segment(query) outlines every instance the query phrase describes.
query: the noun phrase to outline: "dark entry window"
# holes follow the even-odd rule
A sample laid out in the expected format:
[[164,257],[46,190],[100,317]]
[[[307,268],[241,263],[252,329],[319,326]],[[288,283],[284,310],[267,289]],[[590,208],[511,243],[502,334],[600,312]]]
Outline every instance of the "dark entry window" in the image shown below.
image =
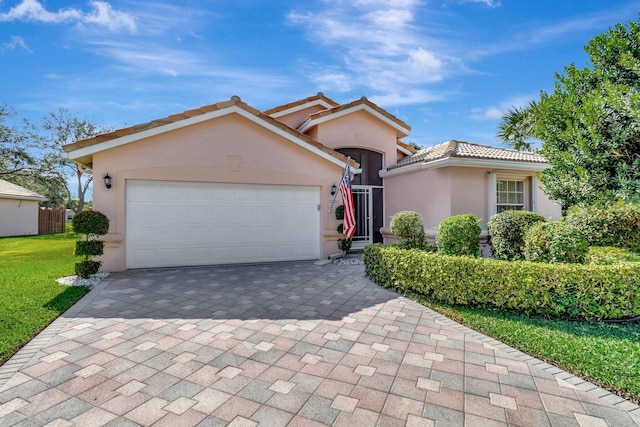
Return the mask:
[[378,174],[383,167],[383,155],[380,153],[364,149],[354,148],[342,148],[336,150],[358,162],[363,170],[361,174],[355,176],[352,182],[355,185],[363,185],[382,186],[382,179]]
[[373,243],[380,243],[384,240],[379,230],[383,225],[383,188],[381,188],[383,184],[382,178],[378,174],[383,167],[383,154],[369,150],[357,148],[342,148],[336,150],[358,162],[362,170],[362,173],[354,176],[353,185],[371,186],[369,195],[372,199],[372,210],[368,215],[372,215],[372,227],[369,231],[369,224],[367,215],[361,216],[356,211],[356,228],[366,234],[370,233]]

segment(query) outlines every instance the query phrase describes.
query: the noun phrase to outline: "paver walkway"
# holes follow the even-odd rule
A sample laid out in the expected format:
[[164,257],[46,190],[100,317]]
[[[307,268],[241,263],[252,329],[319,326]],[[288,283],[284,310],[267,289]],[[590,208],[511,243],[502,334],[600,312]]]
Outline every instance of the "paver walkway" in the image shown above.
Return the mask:
[[640,409],[631,403],[450,320],[363,277],[363,266],[317,266],[310,263],[290,263],[243,267],[225,267],[162,271],[131,271],[110,276],[0,368],[0,426],[133,426],[321,426],[544,426],[619,427],[640,425]]

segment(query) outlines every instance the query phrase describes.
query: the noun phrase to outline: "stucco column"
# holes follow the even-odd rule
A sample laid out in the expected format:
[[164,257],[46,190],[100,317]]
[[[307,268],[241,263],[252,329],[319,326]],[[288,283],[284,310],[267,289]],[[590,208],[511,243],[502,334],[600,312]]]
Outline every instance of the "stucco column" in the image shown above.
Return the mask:
[[487,213],[487,221],[494,215],[497,213],[497,178],[495,172],[491,171],[488,171],[487,178],[487,183],[488,193],[487,198],[488,202]]

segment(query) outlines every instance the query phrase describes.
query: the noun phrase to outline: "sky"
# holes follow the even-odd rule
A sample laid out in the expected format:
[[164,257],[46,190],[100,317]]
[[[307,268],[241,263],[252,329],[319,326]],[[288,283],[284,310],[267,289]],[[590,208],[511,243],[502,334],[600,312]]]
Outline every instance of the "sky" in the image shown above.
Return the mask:
[[495,134],[502,115],[512,107],[524,106],[542,91],[552,91],[555,73],[561,73],[566,65],[586,66],[588,58],[582,47],[591,39],[616,24],[639,19],[640,0],[307,0],[303,1],[257,0],[140,1],[132,0],[49,1],[41,0],[0,0],[0,103],[13,107],[19,115],[36,120],[63,107],[106,128],[121,128],[238,96],[256,109],[264,110],[321,93],[337,102],[346,103],[364,96],[411,126],[413,132],[403,140],[427,147],[452,139],[500,146]]

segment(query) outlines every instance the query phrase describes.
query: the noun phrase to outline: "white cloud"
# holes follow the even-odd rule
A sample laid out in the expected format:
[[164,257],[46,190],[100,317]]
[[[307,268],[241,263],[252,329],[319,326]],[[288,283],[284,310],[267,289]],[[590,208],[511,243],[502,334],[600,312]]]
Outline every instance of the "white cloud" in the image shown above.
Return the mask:
[[380,96],[375,96],[367,97],[373,102],[379,105],[386,106],[391,105],[396,106],[422,104],[441,100],[444,98],[443,95],[420,89],[413,90],[409,90],[401,94],[399,93],[390,93]]
[[33,53],[22,38],[18,36],[12,36],[9,41],[3,43],[0,47],[0,52],[19,49],[26,51],[28,53]]
[[476,120],[493,120],[500,119],[506,111],[495,107],[489,107],[485,109],[479,108],[472,108],[469,118]]
[[108,3],[103,1],[94,1],[90,3],[95,9],[90,13],[85,14],[81,22],[85,24],[95,24],[107,27],[112,31],[118,31],[122,29],[125,29],[133,33],[136,29],[136,23],[134,18],[130,15],[120,11],[113,10],[112,6]]
[[501,2],[498,0],[464,0],[467,2],[480,3],[485,5],[488,7],[493,8],[501,6]]
[[93,9],[89,12],[85,12],[72,8],[61,9],[54,12],[49,11],[37,0],[24,0],[5,13],[0,13],[0,21],[28,21],[48,23],[53,23],[72,22],[82,26],[91,25],[97,25],[106,27],[112,31],[126,30],[133,33],[136,29],[136,23],[134,18],[129,14],[119,11],[114,10],[109,3],[102,1],[93,1],[89,3]]
[[471,119],[480,121],[501,119],[506,112],[514,108],[519,108],[526,107],[531,101],[537,98],[534,96],[524,95],[507,99],[497,105],[479,108],[473,108],[468,116]]
[[290,23],[304,28],[308,38],[334,58],[320,65],[315,60],[308,63],[308,77],[324,90],[333,90],[345,92],[360,90],[371,98],[388,100],[384,105],[399,105],[416,103],[435,98],[431,90],[425,90],[422,86],[442,81],[448,75],[462,69],[461,62],[446,53],[441,42],[429,38],[425,33],[431,27],[423,21],[422,15],[417,21],[417,15],[425,13],[422,2],[414,0],[362,0],[351,2],[337,0],[323,3],[323,8],[302,13],[291,12],[288,16]]

